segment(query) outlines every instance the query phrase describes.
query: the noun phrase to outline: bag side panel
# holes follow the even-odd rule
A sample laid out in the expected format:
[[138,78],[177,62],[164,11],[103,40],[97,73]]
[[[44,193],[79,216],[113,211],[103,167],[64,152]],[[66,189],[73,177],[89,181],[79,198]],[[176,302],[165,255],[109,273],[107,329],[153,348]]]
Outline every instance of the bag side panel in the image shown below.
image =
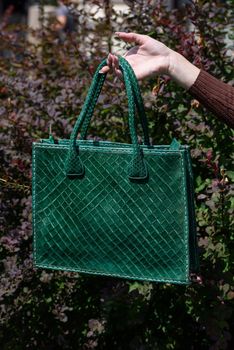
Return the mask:
[[196,223],[195,208],[194,187],[194,183],[191,158],[189,150],[187,150],[186,155],[186,171],[188,192],[188,197],[189,219],[189,240],[190,262],[190,271],[195,273],[199,272],[199,262],[198,245],[197,236]]

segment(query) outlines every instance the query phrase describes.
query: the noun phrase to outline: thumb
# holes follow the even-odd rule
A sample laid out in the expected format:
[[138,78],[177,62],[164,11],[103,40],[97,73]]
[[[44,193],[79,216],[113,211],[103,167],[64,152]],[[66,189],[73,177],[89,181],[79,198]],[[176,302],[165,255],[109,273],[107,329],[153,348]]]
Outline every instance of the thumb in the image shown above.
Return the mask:
[[143,45],[145,41],[145,35],[143,35],[135,33],[118,32],[116,32],[115,35],[126,42],[133,42],[139,45]]

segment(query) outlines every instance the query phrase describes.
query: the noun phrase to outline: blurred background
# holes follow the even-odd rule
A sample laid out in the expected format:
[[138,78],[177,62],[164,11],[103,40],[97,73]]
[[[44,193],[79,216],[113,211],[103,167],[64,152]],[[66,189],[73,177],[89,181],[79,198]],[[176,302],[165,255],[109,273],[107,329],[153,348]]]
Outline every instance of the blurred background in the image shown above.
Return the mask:
[[[41,2],[45,6],[45,10],[49,12],[54,10],[53,9],[60,3],[68,4],[72,2],[68,1],[58,1],[54,0],[49,1],[31,0],[2,0],[0,4],[0,13],[2,17],[7,10],[11,10],[11,17],[12,23],[26,23],[34,25],[39,20],[35,12]],[[105,3],[110,3],[120,10],[125,11],[132,2],[133,1],[115,0],[110,1]],[[164,3],[169,9],[181,7],[183,5],[190,2],[187,0],[165,0]],[[99,1],[90,2],[83,0],[75,0],[71,3],[84,7],[85,5],[92,6],[99,3]]]
[[[77,1],[9,1],[0,1],[0,200],[0,267],[1,271],[0,290],[0,346],[2,350],[47,350],[74,349],[163,350],[167,349],[190,350],[230,350],[234,348],[233,332],[234,328],[233,305],[234,295],[233,272],[234,233],[233,226],[233,131],[216,118],[185,91],[165,76],[155,77],[141,82],[141,89],[148,118],[151,140],[155,144],[169,144],[174,137],[191,148],[195,184],[197,228],[201,267],[200,274],[192,276],[193,283],[188,287],[89,276],[73,273],[34,269],[32,262],[31,187],[31,143],[42,138],[48,138],[50,129],[55,138],[68,139],[75,121],[81,109],[96,67],[110,52],[122,54],[130,47],[113,36],[115,31],[130,31],[150,35],[182,54],[194,64],[226,82],[233,85],[234,4],[232,0],[185,1],[135,0],[129,1],[99,0]],[[127,119],[127,100],[120,82],[109,73],[97,104],[88,137],[124,142],[130,142]]]

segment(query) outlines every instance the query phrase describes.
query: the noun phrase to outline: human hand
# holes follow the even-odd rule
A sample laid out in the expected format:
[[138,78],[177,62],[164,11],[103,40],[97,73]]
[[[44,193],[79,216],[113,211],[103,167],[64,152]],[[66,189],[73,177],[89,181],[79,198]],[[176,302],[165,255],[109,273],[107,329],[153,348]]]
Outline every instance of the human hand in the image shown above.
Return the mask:
[[[129,63],[132,67],[135,73],[138,80],[154,75],[159,74],[168,74],[169,70],[170,60],[170,50],[167,46],[160,42],[149,37],[149,36],[132,33],[117,32],[116,35],[121,39],[127,42],[132,43],[132,42],[138,44],[131,49],[123,56]],[[118,59],[114,54],[109,54],[107,60],[107,65],[101,69],[100,73],[106,73],[112,69],[117,76],[120,77],[122,76],[121,70],[119,68]]]
[[[195,81],[200,71],[200,69],[195,66],[184,57],[178,53],[169,48],[164,44],[146,35],[142,35],[134,33],[117,32],[116,35],[121,39],[130,43],[132,42],[137,44],[126,53],[124,57],[132,67],[138,80],[154,75],[165,74],[169,75],[171,78],[184,88],[189,89]],[[113,70],[116,75],[121,78],[122,74],[119,65],[117,56],[109,53],[107,60],[107,65],[100,70],[100,73],[106,73],[110,70]]]

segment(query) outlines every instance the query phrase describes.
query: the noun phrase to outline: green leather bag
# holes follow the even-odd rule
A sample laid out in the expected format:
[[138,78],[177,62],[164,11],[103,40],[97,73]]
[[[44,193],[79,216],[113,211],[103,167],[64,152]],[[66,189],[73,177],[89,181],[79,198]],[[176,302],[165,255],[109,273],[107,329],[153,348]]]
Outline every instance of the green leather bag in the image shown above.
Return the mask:
[[[104,141],[94,141],[86,140],[87,130],[106,75],[98,72],[107,62],[102,62],[97,69],[83,107],[71,134],[70,140],[60,140],[56,142],[51,138],[33,143],[33,220],[34,242],[34,262],[36,267],[131,279],[172,283],[187,284],[190,280],[190,272],[198,269],[198,261],[195,216],[194,212],[193,181],[189,147],[180,145],[175,139],[171,145],[151,145],[149,141],[147,121],[138,84],[133,71],[125,59],[120,58],[120,65],[124,78],[128,100],[130,134],[132,143],[128,144]],[[139,145],[136,130],[136,109],[140,119],[144,136],[144,144]]]

